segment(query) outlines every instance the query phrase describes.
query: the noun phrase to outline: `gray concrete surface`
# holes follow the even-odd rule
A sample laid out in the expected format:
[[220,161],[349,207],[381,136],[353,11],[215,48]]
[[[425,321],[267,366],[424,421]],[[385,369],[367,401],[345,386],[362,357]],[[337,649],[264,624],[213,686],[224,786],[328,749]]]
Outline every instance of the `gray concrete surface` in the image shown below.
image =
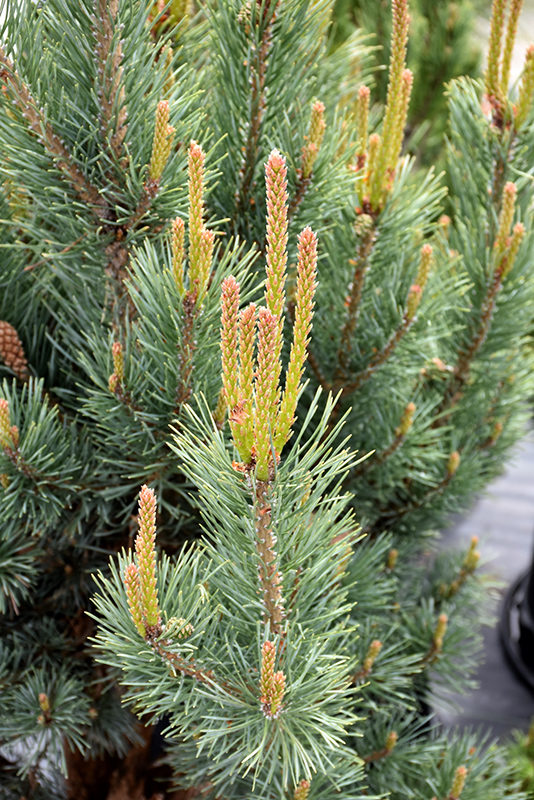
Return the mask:
[[[530,432],[517,449],[503,476],[492,483],[486,495],[477,500],[472,511],[443,533],[443,547],[450,547],[467,543],[473,535],[479,536],[482,557],[491,559],[486,569],[507,585],[526,569],[530,563],[534,539],[534,432]],[[446,726],[481,727],[493,736],[505,738],[513,728],[526,729],[534,715],[534,696],[516,677],[505,660],[496,628],[486,630],[484,660],[480,666],[476,677],[480,687],[468,696],[454,698],[462,710],[440,709],[438,715]]]

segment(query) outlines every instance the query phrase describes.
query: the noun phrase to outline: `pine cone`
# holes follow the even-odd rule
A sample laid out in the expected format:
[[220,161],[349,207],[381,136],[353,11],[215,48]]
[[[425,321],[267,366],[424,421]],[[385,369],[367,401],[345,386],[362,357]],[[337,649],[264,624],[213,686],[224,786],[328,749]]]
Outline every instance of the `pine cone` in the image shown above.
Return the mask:
[[18,379],[22,381],[27,380],[28,376],[28,364],[22,343],[14,327],[7,322],[0,320],[0,356],[3,360],[6,366],[11,369]]

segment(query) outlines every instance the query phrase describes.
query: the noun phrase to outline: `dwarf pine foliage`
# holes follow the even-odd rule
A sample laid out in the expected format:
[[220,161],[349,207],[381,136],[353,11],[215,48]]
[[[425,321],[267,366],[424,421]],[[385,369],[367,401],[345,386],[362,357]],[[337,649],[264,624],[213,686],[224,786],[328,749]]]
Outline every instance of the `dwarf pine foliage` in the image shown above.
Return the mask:
[[[0,798],[112,796],[112,770],[147,755],[154,724],[165,730],[165,758],[178,785],[208,798],[402,798],[486,800],[519,797],[496,751],[470,735],[448,737],[435,728],[428,711],[433,699],[469,686],[483,622],[488,621],[488,579],[478,573],[477,541],[464,552],[435,555],[429,534],[493,477],[522,431],[532,387],[532,214],[534,155],[534,48],[529,49],[516,94],[509,95],[510,62],[521,3],[495,0],[485,82],[463,79],[449,85],[448,196],[442,176],[418,171],[402,151],[414,77],[406,67],[409,9],[406,0],[393,0],[387,96],[384,108],[374,103],[368,45],[358,32],[332,53],[330,2],[302,0],[205,3],[197,13],[185,3],[136,0],[5,0],[0,17],[1,140],[0,397]],[[158,795],[141,769],[131,797]]]

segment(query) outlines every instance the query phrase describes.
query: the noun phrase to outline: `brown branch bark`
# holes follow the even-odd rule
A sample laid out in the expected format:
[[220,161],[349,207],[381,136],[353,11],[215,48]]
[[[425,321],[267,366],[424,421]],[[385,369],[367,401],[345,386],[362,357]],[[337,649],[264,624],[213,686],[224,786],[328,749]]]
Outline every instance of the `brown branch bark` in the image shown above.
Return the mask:
[[372,536],[388,528],[392,520],[402,517],[411,512],[420,509],[430,500],[444,491],[451,481],[453,474],[447,473],[447,475],[441,480],[439,484],[426,492],[420,498],[400,507],[387,506],[380,509],[380,517],[364,531]]
[[194,325],[196,316],[195,309],[196,297],[189,291],[183,299],[184,323],[179,359],[181,368],[180,380],[176,392],[176,412],[179,416],[182,406],[190,399],[192,392],[192,376],[194,368],[193,359],[194,353],[196,348],[194,338]]
[[248,124],[248,134],[243,150],[243,162],[239,175],[239,184],[236,196],[236,205],[234,219],[235,223],[249,204],[251,190],[253,183],[259,142],[266,105],[265,88],[268,55],[271,47],[272,25],[278,3],[274,0],[265,0],[263,5],[260,0],[255,0],[259,20],[258,24],[263,27],[260,41],[257,47],[251,47],[251,79],[250,116]]
[[333,390],[335,393],[341,389],[343,397],[354,392],[362,386],[372,375],[378,368],[386,362],[412,324],[414,319],[410,319],[405,315],[400,325],[394,332],[384,347],[374,355],[366,368],[353,377],[350,383],[334,383]]
[[334,385],[339,390],[349,371],[352,348],[352,338],[358,322],[361,301],[365,278],[368,268],[368,260],[373,248],[376,236],[376,230],[374,224],[364,237],[359,246],[352,281],[349,287],[348,296],[347,317],[341,331],[340,343],[337,354],[338,366],[334,378]]
[[69,181],[81,200],[90,207],[97,218],[105,218],[107,205],[97,188],[93,186],[74,161],[72,156],[67,147],[53,129],[51,124],[45,118],[43,110],[39,108],[25,83],[16,71],[13,64],[4,51],[0,46],[0,79],[10,88],[15,101],[32,130],[43,144],[49,155],[53,157],[58,166]]
[[98,94],[101,106],[100,119],[100,129],[104,142],[108,142],[116,159],[119,159],[122,153],[124,140],[127,132],[127,111],[125,103],[125,91],[122,79],[123,75],[122,60],[122,47],[120,38],[116,29],[116,23],[119,5],[119,0],[95,0],[95,18],[94,33],[96,41],[97,67],[97,72],[100,83]]
[[302,170],[298,168],[297,173],[297,180],[295,190],[295,192],[288,209],[288,221],[291,221],[305,196],[308,190],[312,180],[313,174],[306,178],[303,177]]
[[255,488],[255,502],[254,506],[256,541],[256,547],[259,558],[258,570],[260,583],[263,595],[264,613],[273,634],[280,634],[283,621],[285,617],[284,603],[282,595],[282,577],[278,567],[275,548],[276,544],[276,537],[272,528],[272,513],[269,496],[270,492],[270,482],[257,481]]
[[395,453],[405,440],[406,436],[403,434],[396,434],[394,439],[386,449],[369,457],[358,466],[352,474],[351,478],[359,477],[379,465],[384,463],[389,457]]
[[497,298],[502,286],[502,276],[505,264],[501,264],[490,281],[484,303],[482,307],[479,324],[469,344],[465,350],[461,351],[459,360],[454,370],[453,376],[442,401],[436,412],[437,419],[435,425],[442,425],[446,419],[443,415],[445,411],[452,409],[462,397],[464,386],[469,377],[472,362],[486,339],[490,329]]
[[386,757],[391,754],[391,748],[385,747],[381,749],[373,752],[374,753],[369,754],[362,759],[365,764],[371,763],[371,762],[379,760]]

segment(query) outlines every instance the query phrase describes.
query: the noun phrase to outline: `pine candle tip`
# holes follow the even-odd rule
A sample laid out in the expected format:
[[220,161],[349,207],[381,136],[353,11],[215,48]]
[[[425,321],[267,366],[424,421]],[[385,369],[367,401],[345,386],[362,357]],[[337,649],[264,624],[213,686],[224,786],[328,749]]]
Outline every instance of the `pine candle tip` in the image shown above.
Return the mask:
[[323,114],[325,110],[325,106],[323,102],[318,100],[313,104],[312,109],[316,114]]
[[385,748],[389,754],[395,747],[397,743],[398,739],[398,735],[396,731],[391,731],[388,735]]
[[309,792],[310,786],[310,782],[307,780],[302,780],[294,790],[293,800],[307,800]]
[[437,624],[434,632],[433,639],[434,646],[437,651],[440,651],[443,645],[443,641],[445,634],[447,630],[448,622],[448,617],[446,614],[442,613],[438,618]]
[[369,98],[370,96],[370,90],[368,86],[362,85],[359,89],[358,94],[361,99]]
[[286,162],[284,157],[276,148],[271,151],[269,155],[266,166],[269,169],[280,169],[284,167]]
[[388,552],[387,563],[387,569],[391,571],[394,569],[397,563],[399,554],[398,549],[393,548]]
[[413,416],[416,410],[416,406],[413,402],[409,402],[406,407],[403,413],[401,420],[400,425],[396,428],[395,433],[397,437],[405,437],[410,430],[413,424]]
[[424,244],[421,251],[423,255],[427,256],[427,257],[432,255],[433,251],[432,245],[428,244]]
[[307,226],[298,234],[298,244],[304,246],[312,246],[317,244],[317,236],[314,232],[311,227]]
[[505,184],[504,191],[505,193],[513,197],[517,194],[517,188],[516,184],[510,181],[509,181]]
[[149,509],[155,508],[155,503],[156,501],[154,489],[149,488],[145,483],[141,488],[139,496],[140,500],[140,509],[141,511],[141,506],[151,508]]
[[191,140],[189,146],[189,155],[192,159],[204,161],[205,155],[202,146],[198,144],[195,140]]
[[369,645],[366,657],[363,663],[363,672],[367,675],[370,673],[375,661],[381,650],[383,646],[382,642],[378,640],[373,640]]
[[39,705],[42,711],[46,712],[50,711],[50,706],[49,699],[46,693],[40,693],[39,696]]
[[458,451],[454,451],[449,457],[447,467],[448,475],[452,477],[456,472],[460,464],[460,455]]
[[237,281],[234,276],[230,275],[223,280],[222,285],[222,294],[227,296],[232,295],[239,290],[239,285]]
[[450,796],[451,800],[459,800],[460,797],[464,788],[468,771],[465,766],[460,766],[456,770]]

